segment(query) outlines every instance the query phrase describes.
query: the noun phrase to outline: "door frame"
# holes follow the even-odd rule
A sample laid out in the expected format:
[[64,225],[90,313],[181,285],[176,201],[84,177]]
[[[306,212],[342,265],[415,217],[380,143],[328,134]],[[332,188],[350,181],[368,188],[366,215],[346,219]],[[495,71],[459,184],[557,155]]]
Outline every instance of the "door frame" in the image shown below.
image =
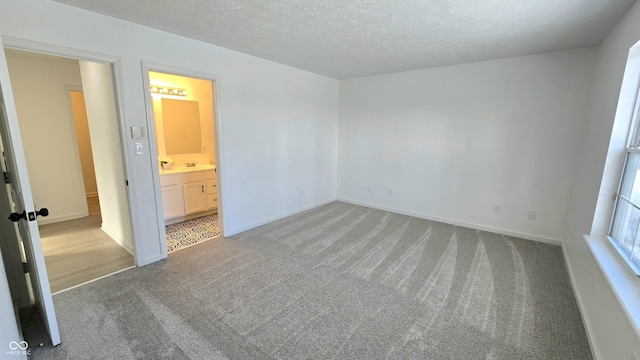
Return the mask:
[[[214,133],[214,147],[216,166],[216,176],[218,187],[218,212],[220,231],[220,237],[224,237],[224,175],[223,166],[222,125],[220,113],[220,85],[219,76],[215,74],[144,61],[141,62],[143,79],[146,113],[146,120],[150,147],[149,151],[157,158],[157,143],[149,76],[149,71],[164,73],[172,75],[194,78],[211,81],[213,102],[214,107],[213,112],[215,118],[212,124]],[[152,170],[153,184],[155,196],[156,209],[156,213],[158,221],[158,231],[162,239],[166,239],[166,233],[161,191],[159,166],[158,161],[153,161]],[[167,257],[167,249],[166,240],[161,243],[162,258]]]
[[[130,152],[127,143],[125,116],[123,106],[124,102],[122,58],[116,56],[73,48],[24,39],[6,35],[2,35],[2,43],[4,48],[9,48],[24,51],[49,55],[76,59],[82,61],[87,61],[109,65],[111,67],[114,89],[115,89],[116,109],[118,116],[118,124],[120,136],[120,144],[122,157],[123,169],[125,177],[124,181],[135,183],[133,176],[132,164],[130,160]],[[131,199],[136,197],[136,187],[126,186],[127,192],[127,205],[129,212],[131,231],[134,263],[136,266],[144,262],[137,250],[140,236],[137,236],[137,224],[133,221],[132,216],[135,212]],[[11,106],[15,108],[15,104],[11,103]]]

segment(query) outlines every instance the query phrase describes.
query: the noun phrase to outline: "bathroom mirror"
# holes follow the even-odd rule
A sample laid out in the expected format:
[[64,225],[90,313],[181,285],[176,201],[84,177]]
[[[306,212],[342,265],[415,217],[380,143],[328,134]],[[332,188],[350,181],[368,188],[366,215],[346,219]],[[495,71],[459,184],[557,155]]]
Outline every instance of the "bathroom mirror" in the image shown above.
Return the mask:
[[201,152],[201,134],[199,105],[197,101],[182,100],[167,98],[162,98],[162,114],[166,154],[189,154]]

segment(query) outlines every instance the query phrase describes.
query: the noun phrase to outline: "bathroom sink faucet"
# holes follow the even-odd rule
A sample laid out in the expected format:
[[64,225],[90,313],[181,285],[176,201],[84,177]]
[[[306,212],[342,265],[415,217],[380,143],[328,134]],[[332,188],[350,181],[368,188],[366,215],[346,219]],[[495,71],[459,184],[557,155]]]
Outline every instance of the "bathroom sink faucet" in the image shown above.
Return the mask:
[[187,167],[196,167],[196,162],[192,162],[190,163],[185,163]]

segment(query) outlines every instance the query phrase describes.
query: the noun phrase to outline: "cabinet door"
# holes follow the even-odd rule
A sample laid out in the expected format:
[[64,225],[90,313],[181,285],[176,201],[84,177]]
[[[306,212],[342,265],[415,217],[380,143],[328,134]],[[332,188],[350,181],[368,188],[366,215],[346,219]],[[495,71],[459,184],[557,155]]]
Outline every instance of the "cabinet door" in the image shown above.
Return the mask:
[[173,185],[165,186],[161,187],[162,199],[164,216],[165,220],[183,216],[185,215],[184,208],[184,203],[181,185]]
[[190,214],[198,212],[207,210],[207,203],[205,187],[205,182],[203,181],[198,182],[188,183],[183,185],[184,191],[184,195],[185,213]]

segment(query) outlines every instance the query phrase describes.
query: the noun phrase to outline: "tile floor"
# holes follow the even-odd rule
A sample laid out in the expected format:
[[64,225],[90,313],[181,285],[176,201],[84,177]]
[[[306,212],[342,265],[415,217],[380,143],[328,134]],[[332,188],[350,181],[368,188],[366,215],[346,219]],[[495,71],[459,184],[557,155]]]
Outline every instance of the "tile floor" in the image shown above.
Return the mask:
[[220,236],[220,230],[218,214],[213,214],[165,226],[166,227],[167,251],[170,253],[177,250]]

